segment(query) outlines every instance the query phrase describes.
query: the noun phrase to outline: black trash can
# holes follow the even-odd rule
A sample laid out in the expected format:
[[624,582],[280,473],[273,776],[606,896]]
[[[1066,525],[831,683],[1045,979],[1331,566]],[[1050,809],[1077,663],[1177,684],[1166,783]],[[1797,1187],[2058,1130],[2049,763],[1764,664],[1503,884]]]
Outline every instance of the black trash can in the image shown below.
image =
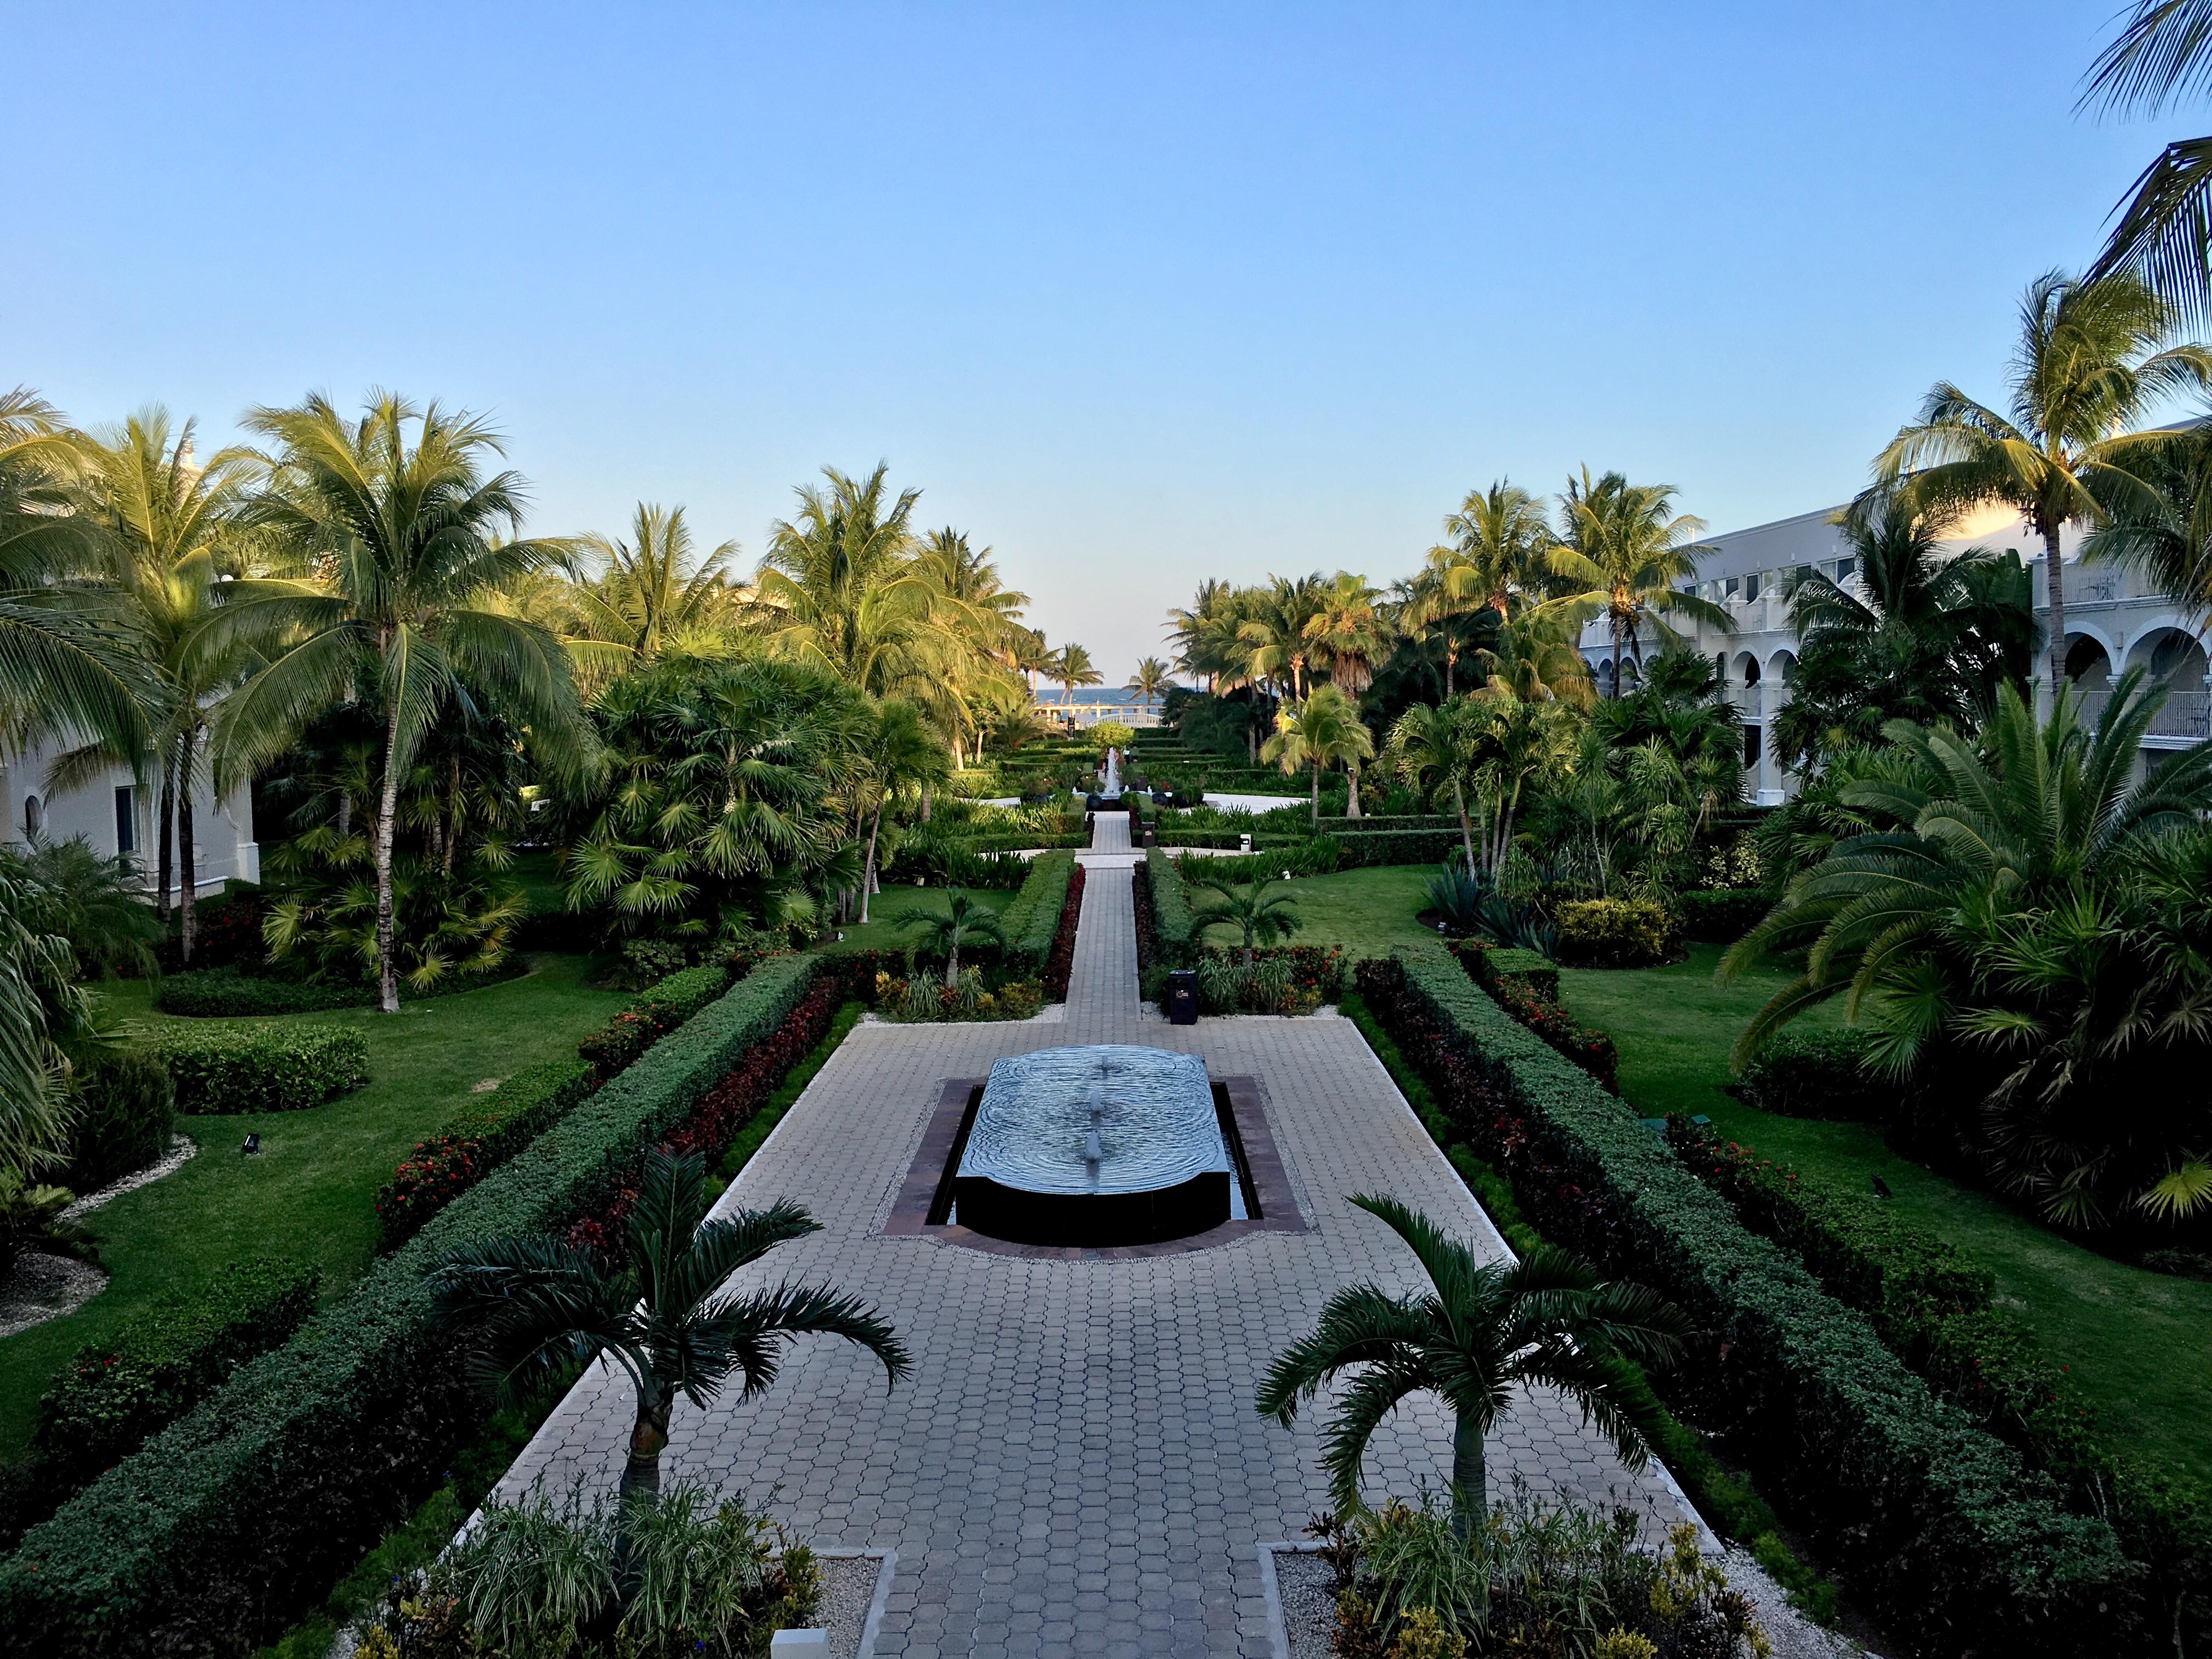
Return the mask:
[[1195,969],[1170,969],[1165,994],[1166,1012],[1170,1024],[1177,1025],[1195,1025],[1199,1012],[1197,976]]

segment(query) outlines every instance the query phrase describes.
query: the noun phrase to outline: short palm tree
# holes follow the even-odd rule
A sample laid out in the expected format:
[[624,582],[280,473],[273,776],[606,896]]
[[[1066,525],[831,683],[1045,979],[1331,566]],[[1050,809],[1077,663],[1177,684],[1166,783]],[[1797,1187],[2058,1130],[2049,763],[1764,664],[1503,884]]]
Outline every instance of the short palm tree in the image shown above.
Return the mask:
[[1449,785],[1454,808],[1460,821],[1468,873],[1472,876],[1478,866],[1468,794],[1474,784],[1478,763],[1474,712],[1471,700],[1461,696],[1440,705],[1416,703],[1407,708],[1391,728],[1386,749],[1386,766],[1403,781],[1428,793]]
[[911,1369],[907,1348],[876,1310],[832,1287],[782,1284],[744,1292],[726,1290],[729,1279],[778,1245],[819,1231],[819,1224],[791,1200],[714,1220],[703,1158],[656,1149],[647,1157],[635,1206],[623,1224],[624,1250],[621,1260],[552,1237],[493,1239],[451,1249],[428,1275],[439,1320],[449,1329],[480,1337],[471,1362],[477,1376],[514,1395],[559,1386],[580,1366],[605,1357],[628,1376],[635,1394],[635,1420],[620,1489],[623,1498],[657,1494],[673,1407],[678,1397],[704,1409],[733,1376],[749,1398],[774,1383],[783,1349],[803,1334],[838,1335],[876,1354],[894,1385]]
[[958,984],[960,951],[980,941],[1005,945],[1006,936],[996,913],[960,889],[949,890],[945,909],[941,912],[918,906],[904,906],[892,919],[897,925],[920,927],[913,941],[920,948],[945,953],[945,984],[949,989]]
[[250,579],[224,585],[222,604],[201,631],[204,650],[255,647],[267,664],[225,699],[213,729],[218,780],[252,774],[289,747],[313,719],[367,691],[377,702],[384,726],[379,801],[373,830],[380,1007],[398,1010],[392,882],[393,835],[399,788],[426,734],[464,695],[487,696],[514,724],[529,727],[537,754],[557,769],[582,770],[592,750],[566,652],[549,629],[488,606],[483,597],[535,570],[566,564],[572,550],[565,542],[499,538],[520,523],[522,481],[509,471],[485,477],[483,460],[500,453],[501,439],[480,419],[380,393],[356,422],[317,393],[295,408],[258,410],[247,424],[276,443],[254,515],[261,527],[316,572],[304,580]]
[[946,781],[951,774],[949,757],[914,704],[893,698],[874,706],[876,730],[866,740],[864,761],[866,769],[865,794],[870,805],[870,820],[863,872],[859,921],[868,922],[869,896],[874,887],[878,845],[884,809],[890,801]]
[[1311,818],[1319,827],[1318,792],[1322,769],[1341,762],[1351,777],[1346,817],[1359,817],[1358,766],[1375,754],[1374,744],[1351,698],[1337,685],[1325,684],[1316,688],[1302,705],[1278,711],[1275,732],[1261,750],[1264,760],[1277,763],[1286,775],[1304,766],[1311,770]]
[[1194,918],[1200,930],[1218,923],[1238,927],[1242,939],[1241,965],[1249,971],[1254,964],[1255,945],[1269,945],[1296,933],[1304,924],[1295,912],[1296,898],[1279,885],[1259,878],[1240,885],[1220,878],[1200,876],[1191,878],[1189,886],[1217,892],[1219,897],[1194,908]]
[[1878,483],[1901,495],[1909,507],[1930,514],[1994,503],[2020,513],[2045,544],[2050,618],[2047,643],[2051,685],[2064,684],[2067,653],[2061,535],[2069,524],[2099,526],[2113,514],[2154,511],[2160,495],[2148,472],[2172,441],[2167,433],[2131,431],[2166,395],[2212,386],[2212,349],[2192,343],[2168,344],[2178,326],[2178,314],[2137,278],[2123,273],[2088,284],[2054,270],[2035,280],[2021,303],[2021,337],[2010,372],[2011,418],[1978,403],[1950,381],[1939,382],[1926,395],[1917,421],[1903,428],[1875,462]]
[[1140,660],[1124,688],[1137,693],[1142,705],[1149,708],[1170,683],[1172,671],[1168,664],[1155,657],[1147,656]]
[[1417,1391],[1438,1394],[1455,1416],[1451,1480],[1454,1528],[1465,1537],[1487,1510],[1484,1437],[1511,1406],[1514,1389],[1528,1384],[1559,1390],[1610,1440],[1630,1468],[1641,1468],[1649,1455],[1641,1411],[1650,1395],[1630,1382],[1620,1361],[1666,1362],[1680,1352],[1689,1324],[1681,1312],[1644,1286],[1601,1280],[1594,1268],[1566,1251],[1541,1246],[1517,1262],[1482,1261],[1470,1244],[1448,1237],[1432,1220],[1389,1197],[1358,1195],[1349,1201],[1386,1223],[1414,1253],[1431,1280],[1426,1295],[1395,1296],[1369,1283],[1336,1292],[1323,1307],[1315,1332],[1279,1355],[1258,1393],[1258,1409],[1289,1425],[1300,1407],[1341,1373],[1356,1372],[1339,1398],[1326,1433],[1325,1461],[1340,1512],[1358,1511],[1361,1462],[1368,1442],[1397,1404]]
[[1647,629],[1665,647],[1683,642],[1668,619],[1686,618],[1727,634],[1734,623],[1728,611],[1680,586],[1695,577],[1699,548],[1693,539],[1706,528],[1702,520],[1674,512],[1674,486],[1665,484],[1635,485],[1616,471],[1593,479],[1586,465],[1559,496],[1563,534],[1547,556],[1553,575],[1571,591],[1545,605],[1546,615],[1559,614],[1577,625],[1602,616],[1607,625],[1613,646],[1613,685],[1618,696],[1624,649],[1639,649]]

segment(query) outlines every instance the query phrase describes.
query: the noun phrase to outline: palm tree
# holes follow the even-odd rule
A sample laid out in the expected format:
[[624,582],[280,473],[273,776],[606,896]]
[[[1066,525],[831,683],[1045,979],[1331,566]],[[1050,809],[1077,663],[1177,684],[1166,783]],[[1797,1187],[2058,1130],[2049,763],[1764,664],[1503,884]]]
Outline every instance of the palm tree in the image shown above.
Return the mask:
[[904,906],[892,919],[897,925],[920,927],[912,942],[919,948],[946,953],[944,984],[950,989],[958,984],[960,951],[965,947],[982,940],[1004,945],[1006,939],[997,914],[957,888],[948,893],[945,910],[941,912],[915,905]]
[[60,1156],[67,1127],[68,1048],[94,1027],[92,998],[78,981],[81,966],[69,939],[62,935],[52,896],[30,861],[0,846],[0,1182],[22,1181]]
[[1523,701],[1502,682],[1494,681],[1489,688],[1471,696],[1464,719],[1471,772],[1469,788],[1484,809],[1485,830],[1480,849],[1482,866],[1494,877],[1501,869],[1511,848],[1524,799],[1545,776],[1559,769],[1571,733],[1570,717],[1555,701]]
[[1682,643],[1667,618],[1683,617],[1725,634],[1733,630],[1728,611],[1679,586],[1694,578],[1698,547],[1692,539],[1706,527],[1701,520],[1673,512],[1674,485],[1633,485],[1618,471],[1593,479],[1586,465],[1559,498],[1564,529],[1547,561],[1554,575],[1574,590],[1545,605],[1544,613],[1563,617],[1577,626],[1597,616],[1605,617],[1613,642],[1613,692],[1618,696],[1624,647],[1639,651],[1647,627],[1667,647]]
[[1149,708],[1170,682],[1171,672],[1169,665],[1156,657],[1147,656],[1140,660],[1124,688],[1137,693],[1143,706]]
[[578,549],[605,562],[597,579],[576,586],[574,597],[585,636],[620,647],[632,662],[651,660],[669,643],[698,644],[731,617],[733,595],[728,567],[740,551],[736,541],[725,541],[702,555],[696,553],[683,508],[639,502],[634,512],[630,541],[592,534],[580,538]]
[[870,775],[871,815],[863,871],[859,921],[868,922],[869,898],[875,887],[876,854],[884,805],[911,790],[921,790],[949,780],[951,769],[945,750],[926,726],[918,709],[902,700],[886,700],[874,708],[877,729],[866,744],[866,758]]
[[1493,647],[1480,648],[1474,653],[1484,667],[1487,686],[1504,690],[1524,702],[1562,702],[1586,710],[1595,699],[1588,665],[1575,641],[1578,629],[1562,615],[1531,612],[1498,626]]
[[[2118,273],[2132,273],[2193,323],[2212,315],[2212,136],[2170,143],[2137,179],[2087,280],[2094,283]],[[2080,103],[2120,112],[2156,113],[2183,96],[2203,94],[2212,79],[2212,6],[2202,0],[2137,0],[2124,29],[2095,60]]]
[[2012,418],[1973,400],[1953,383],[1941,381],[1929,392],[1917,422],[1902,428],[1875,462],[1878,484],[1902,494],[1908,507],[1933,514],[1994,503],[2021,513],[2045,546],[2051,615],[2048,648],[2051,685],[2063,684],[2067,653],[2061,535],[2068,524],[2098,525],[2112,514],[2154,510],[2157,491],[2142,472],[2170,441],[2168,434],[2130,431],[2159,400],[2172,392],[2212,385],[2212,349],[2195,344],[2165,345],[2175,331],[2177,313],[2136,278],[2124,273],[2087,284],[2054,270],[2031,284],[2021,307],[2021,340],[2011,368]]
[[605,1357],[628,1376],[635,1396],[634,1425],[619,1491],[623,1500],[657,1495],[673,1407],[678,1397],[703,1410],[734,1376],[749,1398],[774,1383],[783,1350],[802,1334],[834,1334],[867,1349],[882,1361],[893,1386],[910,1370],[910,1356],[890,1327],[873,1309],[829,1286],[776,1285],[739,1293],[724,1289],[732,1277],[781,1244],[821,1230],[805,1210],[789,1200],[712,1220],[704,1159],[656,1148],[647,1155],[635,1203],[623,1225],[625,1248],[619,1260],[553,1237],[493,1239],[451,1249],[428,1276],[439,1319],[447,1328],[477,1338],[470,1363],[474,1374],[510,1395],[559,1387],[578,1367]]
[[1305,673],[1316,659],[1315,643],[1305,630],[1322,609],[1328,585],[1317,571],[1302,579],[1271,578],[1267,587],[1240,595],[1240,609],[1246,612],[1236,632],[1249,651],[1249,675],[1255,679],[1287,684],[1293,701],[1305,699]]
[[1311,769],[1311,816],[1316,828],[1319,823],[1318,798],[1319,777],[1323,768],[1342,762],[1351,776],[1347,817],[1361,817],[1358,794],[1358,764],[1374,754],[1374,742],[1346,694],[1333,684],[1316,687],[1300,707],[1279,710],[1276,719],[1277,732],[1262,750],[1263,758],[1279,764],[1286,775],[1304,765]]
[[1033,699],[1036,691],[1038,674],[1049,671],[1054,653],[1049,649],[1044,633],[1041,629],[1018,629],[1014,633],[1009,646],[1011,665],[1018,672],[1026,675]]
[[1077,688],[1102,684],[1103,678],[1086,648],[1075,643],[1063,646],[1054,656],[1046,671],[1048,677],[1065,690],[1071,701]]
[[1402,780],[1426,793],[1449,782],[1462,830],[1468,872],[1471,877],[1478,866],[1467,793],[1474,783],[1477,763],[1470,700],[1459,697],[1441,705],[1416,703],[1407,708],[1391,729],[1386,750],[1387,764]]
[[1470,490],[1459,510],[1443,521],[1448,543],[1430,550],[1429,562],[1442,575],[1446,592],[1455,601],[1491,608],[1504,621],[1516,614],[1516,602],[1532,602],[1545,592],[1550,575],[1548,558],[1558,541],[1536,497],[1507,480],[1498,480],[1485,492]]
[[1484,1437],[1510,1407],[1516,1387],[1543,1387],[1565,1394],[1612,1443],[1628,1468],[1639,1470],[1648,1459],[1648,1390],[1637,1386],[1621,1362],[1665,1363],[1680,1352],[1689,1326],[1680,1311],[1642,1285],[1601,1280],[1595,1269],[1567,1252],[1541,1245],[1517,1262],[1485,1261],[1468,1243],[1449,1237],[1430,1218],[1388,1197],[1355,1195],[1349,1202],[1382,1220],[1413,1251],[1431,1281],[1426,1295],[1395,1296],[1370,1283],[1336,1292],[1323,1307],[1315,1332],[1279,1355],[1258,1393],[1257,1409],[1289,1426],[1301,1407],[1342,1372],[1358,1373],[1342,1391],[1327,1431],[1325,1459],[1339,1512],[1358,1511],[1361,1462],[1369,1440],[1401,1400],[1423,1390],[1438,1395],[1455,1416],[1451,1477],[1454,1528],[1463,1538],[1487,1512]]
[[860,689],[877,696],[902,694],[928,680],[934,592],[915,563],[911,520],[921,491],[909,489],[890,500],[886,464],[881,464],[864,480],[824,467],[829,487],[801,486],[798,515],[771,526],[769,548],[760,566],[749,615],[775,648],[799,661],[823,667]]
[[1239,885],[1219,877],[1193,876],[1188,885],[1217,892],[1220,897],[1197,907],[1194,916],[1200,933],[1206,927],[1219,923],[1238,927],[1242,939],[1242,966],[1249,971],[1254,963],[1255,945],[1273,945],[1277,939],[1294,935],[1304,924],[1295,912],[1296,898],[1290,893],[1261,878]]
[[1312,646],[1314,665],[1329,672],[1333,683],[1357,698],[1372,681],[1376,663],[1389,653],[1392,643],[1390,631],[1376,606],[1382,595],[1360,576],[1340,572],[1319,597],[1318,605],[1303,632]]
[[565,652],[550,631],[481,603],[513,579],[568,560],[566,543],[495,538],[520,527],[522,481],[511,471],[485,477],[483,459],[502,453],[500,437],[478,418],[378,393],[358,422],[347,420],[319,393],[294,409],[258,409],[247,424],[277,444],[254,513],[259,525],[317,572],[305,580],[251,579],[225,585],[222,604],[202,631],[210,651],[251,646],[268,657],[267,665],[225,700],[214,727],[218,781],[256,771],[289,747],[316,716],[364,694],[380,704],[384,726],[380,797],[373,832],[380,1007],[398,1010],[392,887],[392,842],[398,788],[424,736],[471,687],[489,695],[516,723],[529,726],[538,752],[557,767],[582,768],[592,747]]

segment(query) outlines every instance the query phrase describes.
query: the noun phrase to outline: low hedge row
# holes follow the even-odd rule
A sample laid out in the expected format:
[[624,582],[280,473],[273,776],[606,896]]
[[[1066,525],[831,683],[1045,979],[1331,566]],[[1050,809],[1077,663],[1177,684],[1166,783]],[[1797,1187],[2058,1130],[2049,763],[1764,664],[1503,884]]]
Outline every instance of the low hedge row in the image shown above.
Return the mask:
[[71,1079],[73,1109],[69,1128],[68,1160],[57,1182],[80,1195],[90,1194],[112,1181],[154,1164],[166,1152],[174,1127],[175,1089],[168,1066],[161,1055],[143,1048],[131,1047],[94,1054],[79,1066]]
[[1279,880],[1284,875],[1309,876],[1328,874],[1339,868],[1343,843],[1323,835],[1249,854],[1218,854],[1188,859],[1182,866],[1187,883],[1205,877],[1239,884],[1257,880]]
[[1327,824],[1330,838],[1341,837],[1337,867],[1345,869],[1414,865],[1432,865],[1462,854],[1463,842],[1458,828],[1346,833],[1345,824],[1333,820]]
[[1733,944],[1762,920],[1775,902],[1775,895],[1760,889],[1687,890],[1676,895],[1675,902],[1684,938],[1693,942]]
[[1470,939],[1449,946],[1468,972],[1510,1016],[1612,1094],[1618,1095],[1619,1051],[1612,1037],[1605,1030],[1580,1024],[1558,1000],[1558,969],[1534,951],[1489,948]]
[[602,1081],[624,1069],[654,1043],[715,1000],[728,988],[732,976],[721,964],[714,963],[685,969],[665,977],[644,991],[599,1031],[584,1039],[578,1046],[579,1055],[593,1067]]
[[2068,1512],[2050,1478],[2023,1468],[2019,1454],[1936,1395],[1881,1340],[1864,1316],[1837,1301],[1788,1253],[1752,1232],[1625,1108],[1507,1016],[1442,949],[1421,945],[1360,966],[1361,987],[1477,1151],[1504,1169],[1545,1232],[1618,1272],[1656,1283],[1692,1312],[1710,1339],[1674,1384],[1787,1499],[1799,1523],[1844,1568],[1875,1613],[1925,1651],[2087,1656],[2139,1649],[2147,1635],[2139,1573],[2106,1522]]
[[1492,945],[1476,939],[1463,939],[1449,945],[1471,975],[1486,989],[1493,989],[1501,980],[1521,981],[1528,993],[1553,1004],[1560,1000],[1559,969],[1536,950]]
[[1883,1081],[1867,1062],[1872,1036],[1861,1027],[1785,1032],[1770,1040],[1739,1077],[1735,1091],[1744,1099],[1766,1111],[1792,1117],[1878,1122],[1889,1119],[1898,1088]]
[[428,1219],[490,1173],[584,1098],[597,1086],[599,1073],[594,1066],[579,1059],[542,1063],[505,1079],[495,1091],[470,1099],[437,1133],[417,1144],[374,1197],[381,1252],[392,1251],[413,1236]]
[[1032,860],[1023,884],[999,917],[1006,941],[1000,960],[1012,971],[1022,975],[1042,975],[1058,933],[1071,883],[1079,866],[1071,854],[1049,852]]
[[1994,1274],[1887,1201],[1806,1185],[1794,1172],[1676,1118],[1669,1131],[1686,1167],[1728,1200],[1747,1227],[1790,1249],[1838,1298],[1865,1313],[1887,1344],[1945,1397],[2057,1480],[2079,1510],[2107,1517],[2130,1558],[2144,1564],[2160,1628],[2176,1634],[2178,1651],[2201,1651],[2212,1632],[2212,1498],[2198,1484],[2144,1467],[2112,1444],[2066,1367],[2051,1358],[2025,1322],[1994,1303]]
[[1455,816],[1447,814],[1372,814],[1359,818],[1332,817],[1324,823],[1328,833],[1342,836],[1395,833],[1446,833],[1456,838],[1460,834],[1460,825]]
[[772,958],[440,1214],[282,1348],[243,1364],[216,1394],[80,1493],[0,1565],[0,1620],[14,1650],[30,1656],[236,1655],[280,1627],[422,1494],[484,1405],[464,1379],[455,1345],[434,1334],[424,1273],[447,1249],[467,1241],[556,1231],[603,1203],[637,1165],[644,1151],[685,1121],[705,1095],[775,1032],[822,972],[819,956]]
[[[157,1012],[185,1017],[229,1018],[289,1014],[376,1006],[379,988],[371,983],[329,984],[246,973],[233,966],[179,972],[162,978],[152,1002]],[[465,993],[520,977],[531,970],[519,954],[489,972],[453,976],[427,990],[402,987],[401,1000],[405,1003]]]
[[1155,933],[1163,964],[1170,969],[1190,965],[1197,950],[1197,926],[1180,866],[1162,849],[1157,847],[1147,850],[1145,866],[1152,906]]
[[241,1115],[306,1109],[368,1081],[366,1033],[352,1025],[313,1025],[286,1028],[223,1026],[161,1029],[150,1038],[147,1046],[167,1063],[173,1085],[176,1111],[188,1115]]

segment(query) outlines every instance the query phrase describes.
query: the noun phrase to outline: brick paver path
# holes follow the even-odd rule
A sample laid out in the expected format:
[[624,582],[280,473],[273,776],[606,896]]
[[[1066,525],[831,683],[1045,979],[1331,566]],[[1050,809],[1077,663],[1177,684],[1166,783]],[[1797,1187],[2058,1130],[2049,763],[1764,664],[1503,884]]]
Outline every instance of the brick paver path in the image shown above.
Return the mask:
[[[809,1206],[825,1231],[777,1251],[768,1276],[825,1279],[878,1302],[915,1352],[914,1376],[888,1394],[879,1365],[846,1344],[816,1339],[794,1350],[773,1389],[756,1400],[676,1409],[668,1475],[696,1477],[771,1511],[816,1545],[897,1548],[900,1563],[876,1652],[915,1659],[951,1656],[1267,1655],[1269,1644],[1255,1545],[1298,1536],[1310,1512],[1327,1504],[1316,1412],[1286,1430],[1253,1410],[1254,1389],[1274,1353],[1307,1331],[1327,1295],[1357,1279],[1409,1291],[1422,1284],[1416,1264],[1382,1225],[1343,1202],[1354,1191],[1390,1192],[1502,1253],[1504,1248],[1350,1023],[1335,1018],[1211,1019],[1182,1029],[1146,1016],[1138,1002],[1128,856],[1085,854],[1089,871],[1069,1004],[1060,1023],[858,1027],[750,1163],[725,1206],[792,1197]],[[1148,1260],[1107,1261],[1016,1259],[880,1231],[945,1079],[984,1076],[997,1056],[1067,1043],[1129,1041],[1203,1054],[1214,1075],[1254,1075],[1309,1231],[1252,1234],[1222,1247]],[[1650,1500],[1656,1525],[1680,1513],[1661,1476],[1630,1477],[1570,1408],[1549,1395],[1522,1399],[1487,1448],[1495,1490],[1518,1474],[1536,1492]],[[628,1388],[603,1368],[578,1384],[518,1462],[501,1490],[613,1484],[631,1412]],[[1446,1478],[1449,1435],[1443,1412],[1425,1397],[1402,1407],[1376,1440],[1368,1462],[1370,1494],[1407,1493]]]

